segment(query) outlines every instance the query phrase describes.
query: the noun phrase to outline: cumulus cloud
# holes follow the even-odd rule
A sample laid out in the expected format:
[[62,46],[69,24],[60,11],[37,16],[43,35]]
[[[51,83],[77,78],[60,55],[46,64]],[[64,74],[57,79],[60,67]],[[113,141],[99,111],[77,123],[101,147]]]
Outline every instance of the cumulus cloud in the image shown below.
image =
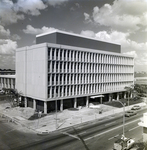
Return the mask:
[[[132,32],[136,31],[140,29],[139,25],[146,26],[147,24],[147,4],[146,0],[137,1],[133,1],[129,2],[122,0],[115,0],[112,5],[108,4],[105,4],[100,8],[97,6],[94,7],[93,10],[91,17],[93,20],[93,22],[98,24],[99,25],[108,26],[112,28],[114,30],[116,30],[128,32]],[[89,19],[89,14],[84,14],[85,18],[85,20]],[[142,9],[139,9],[140,8]]]
[[17,1],[9,0],[0,0],[0,24],[3,25],[12,24],[10,23],[15,23],[19,20],[24,20],[25,18],[25,14],[28,14],[33,16],[37,16],[41,14],[41,12],[39,11],[43,10],[48,7],[48,5],[54,6],[64,4],[62,3],[69,1],[67,0],[15,0]]
[[19,13],[18,15],[17,11],[14,10],[14,5],[15,5],[12,1],[8,0],[1,0],[0,3],[0,17],[1,15],[0,20],[0,24],[3,25],[7,24],[16,23],[18,19],[19,20],[23,20],[24,19],[24,15]]
[[5,29],[1,24],[0,27],[0,37],[3,38],[8,38],[14,40],[20,40],[21,39],[19,35],[16,34],[12,35],[11,34],[11,33],[9,29]]
[[15,51],[17,47],[17,42],[15,42],[11,40],[0,39],[0,68],[7,69],[14,69],[15,63]]
[[46,8],[47,6],[40,0],[30,0],[32,1],[28,0],[18,0],[16,4],[14,4],[14,8],[16,11],[20,11],[26,13],[26,14],[30,14],[34,16],[40,15],[40,11],[38,10],[42,10]]
[[90,30],[86,30],[84,31],[82,30],[80,34],[84,36],[90,37],[94,37],[95,39],[95,33],[94,32]]
[[15,34],[13,35],[12,36],[12,40],[16,40],[15,41],[22,39],[21,38],[19,35]]
[[8,40],[10,39],[4,40],[6,39],[1,39],[0,42],[0,54],[14,54],[17,47],[17,42],[16,41]]
[[0,27],[0,35],[3,36],[7,37],[10,36],[10,30],[9,29],[5,29],[1,24]]
[[0,24],[3,25],[15,23],[19,20],[24,20],[25,18],[24,13],[27,14],[33,15],[36,16],[40,14],[40,10],[45,9],[47,6],[40,0],[19,0],[14,3],[12,2],[14,1],[6,0],[1,0],[0,3]]
[[135,58],[139,57],[138,56],[136,52],[137,51],[130,51],[122,54],[125,54],[129,56],[133,56]]
[[31,34],[35,35],[47,32],[50,32],[57,29],[51,27],[50,28],[45,26],[44,25],[41,29],[39,28],[35,28],[30,25],[27,25],[25,30],[24,28],[23,31],[23,32],[27,34]]

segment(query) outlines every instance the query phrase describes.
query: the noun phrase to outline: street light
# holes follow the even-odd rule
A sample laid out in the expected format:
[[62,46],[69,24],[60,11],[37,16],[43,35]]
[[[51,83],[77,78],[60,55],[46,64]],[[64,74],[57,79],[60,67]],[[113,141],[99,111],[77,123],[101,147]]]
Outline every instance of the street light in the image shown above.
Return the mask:
[[57,93],[56,95],[55,104],[56,116],[56,131],[58,127],[57,118]]
[[125,102],[124,105],[121,101],[117,100],[114,100],[114,99],[111,101],[118,102],[123,106],[123,133],[122,137],[125,137],[124,127],[125,125]]

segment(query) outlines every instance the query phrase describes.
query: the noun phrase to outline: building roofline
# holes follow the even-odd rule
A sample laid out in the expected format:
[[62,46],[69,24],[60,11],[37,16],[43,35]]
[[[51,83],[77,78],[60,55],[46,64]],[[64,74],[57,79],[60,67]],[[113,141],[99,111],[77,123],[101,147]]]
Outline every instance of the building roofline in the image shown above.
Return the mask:
[[55,33],[61,33],[69,35],[71,35],[79,37],[93,40],[97,41],[106,42],[104,43],[109,43],[117,45],[122,45],[120,43],[116,43],[107,41],[100,40],[95,38],[89,37],[82,35],[74,33],[63,31],[56,29],[55,30],[43,33],[36,35],[36,38],[39,37],[50,34]]
[[19,48],[16,49],[16,52],[29,50],[34,49],[40,47],[45,47],[45,46],[49,47],[51,46],[57,48],[61,48],[74,50],[76,49],[78,51],[85,51],[96,53],[107,54],[117,56],[122,56],[131,58],[135,58],[132,56],[128,56],[130,55],[120,53],[105,51],[97,49],[84,48],[80,47],[66,45],[51,43],[39,43],[41,44],[30,45],[32,46],[27,46]]

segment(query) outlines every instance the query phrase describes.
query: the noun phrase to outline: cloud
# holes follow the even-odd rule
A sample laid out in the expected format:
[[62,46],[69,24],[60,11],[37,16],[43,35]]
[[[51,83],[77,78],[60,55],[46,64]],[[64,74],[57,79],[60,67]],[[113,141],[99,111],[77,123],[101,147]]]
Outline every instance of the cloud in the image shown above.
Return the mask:
[[10,30],[8,28],[7,30],[2,26],[0,24],[0,35],[6,37],[10,36]]
[[10,40],[0,39],[0,68],[7,69],[14,69],[15,63],[15,51],[17,47],[17,42]]
[[23,32],[27,34],[30,34],[35,35],[43,33],[48,32],[55,30],[56,29],[51,27],[49,28],[45,26],[44,25],[41,29],[32,27],[31,25],[27,25],[25,30],[24,28],[23,31]]
[[90,15],[84,12],[85,21],[88,23],[93,21],[90,19]]
[[19,20],[23,20],[25,19],[25,15],[23,14],[27,14],[31,15],[36,16],[40,15],[40,10],[42,10],[46,8],[48,6],[46,5],[40,0],[18,0],[14,3],[13,1],[9,0],[1,0],[0,3],[0,23],[1,25],[5,25],[15,23]]
[[54,6],[59,5],[60,5],[68,1],[69,0],[42,0],[49,5],[56,7]]
[[128,51],[130,52],[122,53],[129,56],[133,56],[135,58],[139,57],[138,56],[136,52],[137,51]]
[[18,11],[23,12],[27,14],[32,14],[30,15],[36,16],[40,15],[40,10],[42,10],[46,8],[47,6],[40,0],[30,0],[32,1],[28,0],[18,0],[16,4],[14,4],[14,8],[18,13]]
[[82,30],[80,34],[84,36],[93,37],[95,38],[95,33],[92,31],[88,30],[84,31]]
[[[33,16],[37,16],[41,14],[41,12],[39,11],[43,10],[48,7],[48,5],[54,6],[64,4],[62,3],[69,1],[67,0],[0,0],[0,24],[3,25],[8,25],[13,23],[17,23],[18,20],[24,20],[25,18],[25,14],[31,15]],[[76,4],[77,8],[79,6],[77,2]]]
[[[147,4],[146,0],[134,1],[129,2],[124,0],[115,0],[112,5],[108,4],[105,4],[100,8],[97,6],[94,7],[93,10],[91,17],[93,19],[93,23],[97,23],[95,24],[100,25],[111,27],[113,30],[117,30],[125,32],[132,32],[136,31],[140,29],[140,26],[138,25],[146,26],[147,24]],[[85,18],[85,20],[89,19],[89,14],[84,14]]]
[[7,39],[8,40],[2,39],[0,41],[0,52],[1,56],[3,54],[14,54],[17,47],[17,42]]
[[75,11],[78,7],[78,9],[81,8],[80,4],[79,3],[75,3],[75,6],[71,7],[70,10],[73,11]]
[[1,15],[0,20],[0,24],[3,25],[7,24],[16,23],[18,19],[19,20],[23,20],[24,19],[24,15],[22,14],[17,14],[16,10],[15,12],[14,9],[14,5],[12,1],[6,0],[1,0],[0,3],[0,17]]
[[21,39],[19,35],[15,34],[11,36],[11,33],[9,29],[5,29],[1,24],[0,26],[0,36],[1,38],[5,38],[9,39],[7,38],[14,40],[20,40]]
[[15,34],[13,35],[12,36],[12,40],[16,40],[15,41],[22,39],[21,38],[19,35]]

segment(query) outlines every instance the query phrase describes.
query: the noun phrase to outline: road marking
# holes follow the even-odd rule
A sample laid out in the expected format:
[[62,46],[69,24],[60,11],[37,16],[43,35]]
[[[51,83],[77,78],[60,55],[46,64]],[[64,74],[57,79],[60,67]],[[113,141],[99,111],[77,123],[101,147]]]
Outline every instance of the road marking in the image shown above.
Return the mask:
[[[101,133],[95,135],[91,137],[84,139],[86,141],[99,136],[107,133],[114,130],[119,128],[123,126],[123,124],[119,126],[108,130]],[[137,119],[135,120],[127,123],[124,125],[127,125],[137,121],[141,119]]]
[[119,136],[119,134],[115,136],[108,139],[109,140],[111,140]]
[[111,122],[107,124],[104,125],[107,126],[108,126],[116,122],[117,121],[112,121],[114,122]]
[[81,135],[87,133],[86,131],[82,132],[78,134]]
[[131,131],[141,126],[137,126],[133,128],[128,131]]
[[80,140],[78,137],[73,135],[66,132],[61,132],[62,134],[67,135],[69,136],[77,139]]

